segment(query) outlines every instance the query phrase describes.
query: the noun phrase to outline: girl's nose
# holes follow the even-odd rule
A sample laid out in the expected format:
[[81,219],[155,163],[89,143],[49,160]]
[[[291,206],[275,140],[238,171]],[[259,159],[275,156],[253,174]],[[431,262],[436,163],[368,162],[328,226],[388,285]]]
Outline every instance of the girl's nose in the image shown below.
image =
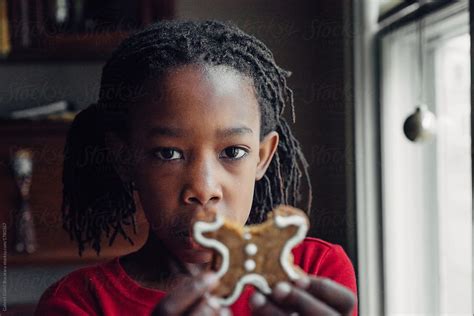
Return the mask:
[[218,171],[209,160],[201,160],[190,163],[187,174],[186,180],[183,191],[183,199],[186,204],[198,204],[205,206],[211,202],[215,203],[222,199],[222,188],[218,176]]

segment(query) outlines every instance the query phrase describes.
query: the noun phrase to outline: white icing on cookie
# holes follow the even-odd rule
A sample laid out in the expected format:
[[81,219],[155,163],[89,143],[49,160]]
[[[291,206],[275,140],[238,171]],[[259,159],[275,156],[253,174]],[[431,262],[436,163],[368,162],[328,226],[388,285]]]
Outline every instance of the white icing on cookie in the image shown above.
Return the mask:
[[[296,234],[289,239],[285,244],[280,255],[280,264],[291,280],[298,280],[300,276],[291,264],[288,258],[292,249],[305,238],[308,228],[308,224],[305,218],[297,215],[289,216],[288,217],[276,215],[274,219],[275,224],[278,228],[282,228],[293,225],[298,227]],[[222,262],[221,266],[217,272],[219,279],[229,270],[229,250],[226,245],[214,239],[210,239],[203,236],[203,233],[217,231],[224,223],[222,216],[216,215],[215,221],[211,223],[198,221],[194,225],[193,235],[196,241],[205,247],[214,249],[222,256]],[[266,279],[260,275],[255,273],[251,273],[243,276],[238,280],[231,295],[225,298],[216,298],[222,306],[228,306],[233,304],[241,294],[245,285],[251,284],[263,293],[267,295],[271,294],[271,290]],[[245,248],[246,254],[250,256],[254,255],[258,252],[258,248],[254,243],[250,243]],[[249,272],[254,270],[256,266],[255,260],[247,259],[244,263],[245,270]],[[253,237],[246,228],[243,237],[245,240],[249,240]]]
[[210,239],[203,236],[203,233],[215,231],[219,229],[224,223],[223,216],[216,215],[215,221],[210,223],[208,222],[199,221],[194,224],[193,234],[196,241],[204,247],[208,247],[214,249],[221,255],[222,259],[222,263],[220,269],[216,273],[220,279],[227,271],[229,267],[229,250],[226,245],[214,239]]
[[256,266],[256,262],[255,261],[251,259],[247,259],[244,263],[245,270],[248,272],[255,270]]
[[305,238],[308,229],[308,225],[306,220],[304,217],[296,215],[284,217],[285,216],[275,215],[275,223],[277,227],[281,228],[286,227],[291,225],[299,227],[295,235],[290,238],[285,244],[281,254],[280,255],[280,263],[284,270],[288,275],[291,280],[297,280],[302,276],[298,273],[297,273],[292,264],[288,259],[288,257],[290,254],[291,250]]
[[257,245],[253,244],[255,243],[251,243],[247,245],[246,245],[245,249],[245,253],[249,256],[253,256],[257,253],[258,249]]
[[241,294],[243,290],[245,285],[250,284],[254,286],[264,294],[268,295],[271,294],[271,289],[268,284],[266,280],[263,276],[253,273],[252,274],[248,274],[244,276],[238,280],[231,295],[225,298],[221,298],[217,297],[217,299],[222,306],[228,306],[233,304],[238,298]]

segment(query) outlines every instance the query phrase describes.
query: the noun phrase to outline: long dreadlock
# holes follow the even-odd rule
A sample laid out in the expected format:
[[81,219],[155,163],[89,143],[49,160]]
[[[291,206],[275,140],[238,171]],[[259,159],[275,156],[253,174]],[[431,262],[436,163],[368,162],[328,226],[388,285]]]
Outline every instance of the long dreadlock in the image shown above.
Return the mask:
[[105,145],[105,133],[111,131],[123,138],[128,134],[127,113],[134,100],[142,95],[145,80],[158,77],[171,68],[194,63],[213,66],[224,65],[232,68],[252,79],[260,107],[261,126],[260,135],[261,139],[271,131],[277,131],[281,138],[275,155],[262,179],[256,183],[248,224],[261,223],[266,217],[267,212],[279,204],[296,205],[300,200],[300,178],[305,173],[309,190],[307,211],[311,209],[311,187],[307,170],[308,166],[298,142],[292,134],[283,114],[286,105],[290,105],[294,121],[293,94],[286,81],[289,73],[276,65],[271,51],[261,42],[254,37],[245,33],[233,24],[214,21],[163,21],[154,24],[124,41],[113,54],[103,69],[98,103],[90,106],[77,115],[69,131],[66,144],[63,177],[63,228],[69,232],[71,240],[77,240],[81,256],[88,242],[99,256],[101,245],[101,237],[104,232],[111,246],[119,233],[133,245],[133,241],[124,230],[125,225],[132,225],[136,235],[135,208],[132,185],[121,181],[114,164],[114,158]]

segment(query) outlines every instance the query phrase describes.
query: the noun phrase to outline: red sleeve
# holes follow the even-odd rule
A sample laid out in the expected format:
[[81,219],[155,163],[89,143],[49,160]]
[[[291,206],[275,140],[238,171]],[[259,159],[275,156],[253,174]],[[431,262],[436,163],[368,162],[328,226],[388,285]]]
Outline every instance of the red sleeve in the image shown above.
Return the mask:
[[92,298],[88,295],[86,290],[76,282],[75,286],[69,286],[69,284],[63,285],[64,279],[52,285],[44,292],[40,299],[35,311],[35,316],[55,316],[70,315],[79,316],[98,315],[93,307]]
[[[337,245],[333,245],[332,247],[328,249],[322,257],[319,265],[317,274],[321,277],[326,277],[350,289],[357,296],[357,290],[356,279],[354,269],[352,263],[345,252],[341,246]],[[357,303],[354,309],[353,316],[358,316]]]
[[35,316],[58,316],[65,315],[84,316],[93,315],[83,309],[75,303],[71,301],[58,299],[53,299],[42,302],[40,302],[35,311]]
[[[351,261],[341,246],[327,242],[318,238],[307,237],[300,245],[293,249],[295,264],[299,265],[306,273],[320,277],[328,278],[348,288],[354,293],[357,299],[357,287],[354,269]],[[357,304],[354,309],[353,316],[358,316]]]

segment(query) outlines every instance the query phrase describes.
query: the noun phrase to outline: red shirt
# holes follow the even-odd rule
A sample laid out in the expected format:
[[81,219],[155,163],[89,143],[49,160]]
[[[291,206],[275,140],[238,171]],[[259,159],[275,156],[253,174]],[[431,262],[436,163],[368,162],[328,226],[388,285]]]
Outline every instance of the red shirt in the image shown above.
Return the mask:
[[[49,287],[43,294],[38,304],[35,315],[46,315],[50,316],[63,315],[131,315],[135,316],[142,315],[149,315],[154,307],[166,293],[161,291],[143,287],[128,276],[116,257],[110,261],[81,269],[70,273]],[[355,273],[351,262],[341,247],[315,238],[307,238],[293,250],[294,262],[309,274],[326,277],[331,279],[349,288],[357,295]],[[247,287],[240,298],[230,307],[234,315],[251,315],[248,300],[254,289]],[[357,306],[352,315],[357,316]]]

